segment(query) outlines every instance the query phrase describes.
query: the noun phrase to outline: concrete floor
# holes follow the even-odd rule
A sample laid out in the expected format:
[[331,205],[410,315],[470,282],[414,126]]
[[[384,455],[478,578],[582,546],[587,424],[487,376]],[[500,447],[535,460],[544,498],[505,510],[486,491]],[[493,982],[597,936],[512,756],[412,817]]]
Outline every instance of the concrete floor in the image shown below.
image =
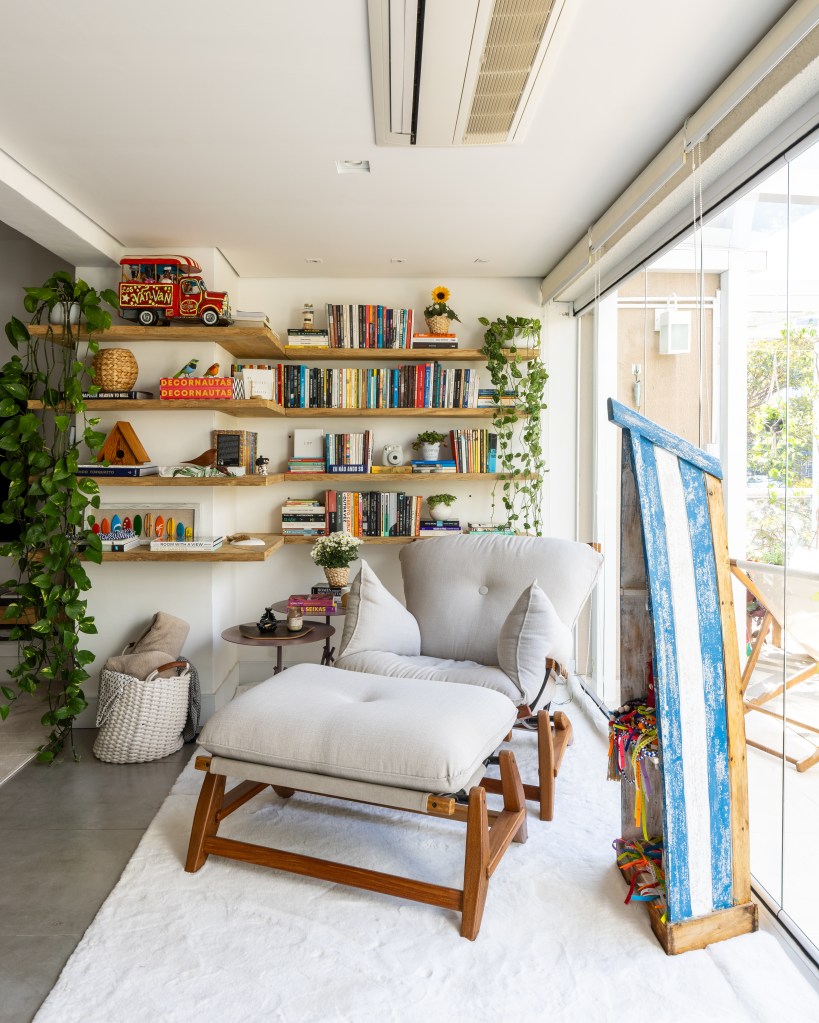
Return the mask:
[[143,834],[196,746],[190,744],[165,759],[144,764],[115,765],[98,762],[91,753],[96,730],[75,730],[75,746],[82,759],[76,764],[68,753],[52,766],[29,763],[0,786],[0,1010],[0,1023],[28,1023],[36,1013],[83,934],[118,879]]

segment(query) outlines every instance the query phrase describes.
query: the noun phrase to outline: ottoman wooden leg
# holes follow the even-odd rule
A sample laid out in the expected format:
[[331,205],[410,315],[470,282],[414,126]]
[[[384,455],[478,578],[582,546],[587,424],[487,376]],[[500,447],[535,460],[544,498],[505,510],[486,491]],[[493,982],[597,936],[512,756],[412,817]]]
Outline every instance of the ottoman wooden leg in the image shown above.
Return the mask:
[[554,804],[555,770],[554,745],[551,722],[549,712],[544,709],[537,713],[538,759],[540,797],[540,821],[549,821],[553,820]]
[[185,867],[186,872],[196,872],[204,865],[208,854],[204,852],[205,839],[216,835],[219,825],[219,813],[223,803],[226,779],[224,775],[207,773],[204,778],[194,817]]
[[525,796],[520,776],[514,755],[508,749],[500,752],[500,768],[504,810],[513,813],[523,812],[521,822],[512,840],[518,843],[526,843],[528,836],[528,831],[525,810]]
[[474,941],[479,931],[486,898],[489,880],[489,842],[488,819],[485,790],[481,787],[473,787],[470,792],[467,820],[461,936]]

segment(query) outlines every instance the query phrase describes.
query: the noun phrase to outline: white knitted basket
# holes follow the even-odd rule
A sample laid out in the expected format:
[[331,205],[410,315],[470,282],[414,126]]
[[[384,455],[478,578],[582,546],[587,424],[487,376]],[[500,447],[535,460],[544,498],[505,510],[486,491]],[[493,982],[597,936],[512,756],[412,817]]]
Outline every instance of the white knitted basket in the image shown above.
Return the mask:
[[187,718],[190,680],[189,670],[170,678],[158,677],[156,670],[143,681],[128,675],[104,669],[101,673],[97,721],[99,732],[93,748],[94,756],[103,761],[113,763],[132,763],[156,760],[177,751],[183,744],[182,732]]

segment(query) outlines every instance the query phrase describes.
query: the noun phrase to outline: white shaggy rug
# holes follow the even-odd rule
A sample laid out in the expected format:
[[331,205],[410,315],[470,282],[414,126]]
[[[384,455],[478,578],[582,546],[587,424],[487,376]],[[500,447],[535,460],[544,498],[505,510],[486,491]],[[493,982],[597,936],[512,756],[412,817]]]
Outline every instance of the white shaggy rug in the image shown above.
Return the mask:
[[[801,1022],[819,1019],[819,996],[772,935],[759,932],[676,957],[666,957],[649,928],[647,913],[640,904],[622,905],[626,889],[615,866],[610,841],[619,834],[619,787],[606,779],[606,742],[580,706],[568,707],[578,739],[567,753],[559,780],[555,822],[541,823],[530,816],[528,844],[512,845],[491,881],[481,933],[474,943],[460,938],[457,913],[212,857],[196,875],[185,874],[183,864],[201,774],[188,765],[155,818],[118,883],[83,938],[38,1015],[35,1023],[271,1023],[331,1023],[563,1021],[604,1023],[625,1020]],[[226,820],[222,834],[454,886],[461,885],[464,831],[461,825],[380,809],[297,795],[287,803],[268,789]],[[513,744],[524,778],[533,774],[534,735],[517,734]]]

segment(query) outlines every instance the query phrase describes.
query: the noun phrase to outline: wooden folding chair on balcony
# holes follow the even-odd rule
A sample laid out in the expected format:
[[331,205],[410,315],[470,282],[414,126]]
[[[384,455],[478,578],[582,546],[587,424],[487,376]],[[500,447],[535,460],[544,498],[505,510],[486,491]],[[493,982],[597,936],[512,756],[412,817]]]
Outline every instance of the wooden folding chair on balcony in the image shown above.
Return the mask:
[[[819,762],[819,726],[787,716],[784,706],[781,711],[765,706],[794,687],[814,677],[819,670],[819,572],[796,569],[756,562],[731,560],[731,571],[756,601],[762,616],[742,677],[742,688],[746,716],[754,711],[783,722],[813,749],[800,757],[749,738],[747,744],[784,759],[802,773]],[[766,647],[779,650],[783,662],[779,682],[755,695],[748,695],[752,678]],[[788,650],[787,638],[799,645],[799,653]]]

